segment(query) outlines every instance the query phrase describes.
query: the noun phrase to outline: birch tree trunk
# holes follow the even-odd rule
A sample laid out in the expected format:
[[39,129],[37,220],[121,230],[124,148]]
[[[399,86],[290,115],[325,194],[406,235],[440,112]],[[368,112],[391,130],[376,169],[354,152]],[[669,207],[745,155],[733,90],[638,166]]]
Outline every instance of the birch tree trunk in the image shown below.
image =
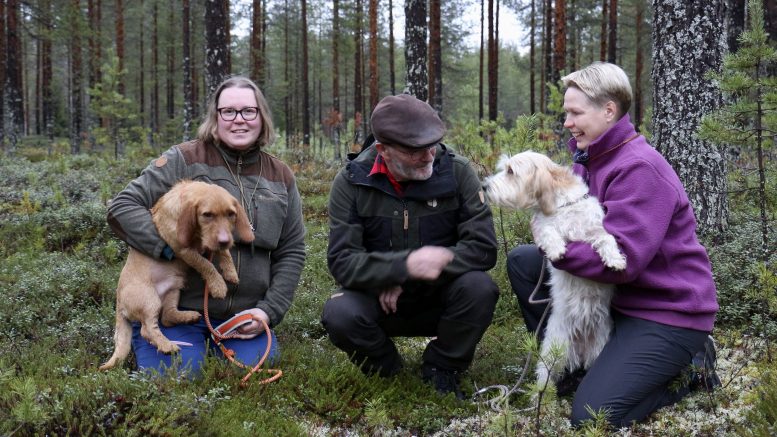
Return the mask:
[[712,0],[701,2],[687,2],[683,0],[653,0],[654,15],[653,26],[653,63],[652,76],[654,84],[653,144],[664,156],[674,168],[684,185],[694,209],[701,234],[711,233],[727,227],[726,167],[722,147],[697,139],[696,132],[702,116],[722,105],[721,93],[711,80],[704,78],[707,71],[720,68],[727,41],[724,23],[724,0]]

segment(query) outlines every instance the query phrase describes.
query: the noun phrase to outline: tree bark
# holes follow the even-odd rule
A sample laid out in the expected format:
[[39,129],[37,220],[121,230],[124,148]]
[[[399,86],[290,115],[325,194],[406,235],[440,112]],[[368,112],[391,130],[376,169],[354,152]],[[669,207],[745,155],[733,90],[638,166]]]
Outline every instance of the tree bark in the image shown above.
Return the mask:
[[485,11],[485,0],[480,0],[481,11],[480,18],[480,39],[479,62],[479,74],[478,97],[478,121],[480,122],[484,117],[484,66],[485,40],[484,36],[485,32],[485,23],[484,19]]
[[183,63],[182,67],[184,104],[183,109],[183,135],[182,140],[187,142],[190,138],[190,134],[193,117],[193,109],[194,105],[193,96],[192,65],[191,56],[192,54],[190,41],[191,39],[191,30],[190,26],[191,20],[191,13],[190,0],[182,0],[182,51]]
[[566,61],[566,5],[565,0],[556,0],[554,11],[555,12],[554,19],[554,49],[552,77],[552,81],[555,85],[560,80],[561,72],[565,69]]
[[389,0],[389,64],[390,86],[390,90],[392,96],[396,94],[395,60],[395,48],[394,33],[393,0]]
[[438,113],[442,113],[442,64],[441,41],[441,9],[440,0],[429,0],[430,13],[429,26],[430,33],[429,42],[429,100],[430,104]]
[[260,87],[264,87],[264,55],[262,43],[263,41],[263,25],[264,17],[262,5],[262,0],[253,0],[252,23],[252,29],[250,37],[251,71],[251,76]]
[[229,30],[228,11],[224,0],[206,0],[205,6],[205,29],[206,51],[206,75],[207,93],[210,95],[215,89],[228,75],[230,71],[229,58]]
[[363,32],[363,5],[362,0],[356,0],[354,13],[355,19],[354,36],[354,68],[353,72],[354,82],[354,136],[352,142],[354,144],[361,144],[362,138],[362,133],[364,128],[363,117],[364,113],[363,108]]
[[704,76],[708,71],[720,68],[727,41],[724,23],[724,0],[711,0],[703,2],[687,2],[683,0],[653,0],[654,17],[653,24],[653,65],[652,76],[654,84],[653,144],[666,158],[678,174],[686,189],[697,218],[700,233],[704,234],[723,230],[727,225],[726,166],[722,147],[698,139],[696,133],[702,116],[720,107],[722,100],[720,92],[713,82]]
[[531,0],[530,21],[529,59],[530,65],[529,71],[530,77],[529,81],[530,87],[530,114],[534,114],[536,111],[536,60],[535,62],[536,54],[535,42],[536,36],[536,0]]
[[340,33],[339,0],[333,0],[333,21],[332,44],[333,49],[332,60],[333,72],[332,81],[332,110],[329,122],[332,128],[332,140],[334,147],[334,157],[337,161],[342,159],[341,150],[340,131],[341,127],[342,115],[340,111],[339,76],[339,45]]
[[302,122],[303,134],[303,150],[307,150],[310,145],[311,136],[310,125],[310,107],[309,84],[309,69],[308,62],[309,58],[308,49],[307,11],[307,0],[301,0],[301,14],[302,24],[301,28],[302,38],[302,83],[303,91],[302,112],[303,118]]
[[602,0],[602,17],[601,21],[600,42],[600,61],[604,62],[607,58],[607,50],[608,32],[607,28],[609,17],[608,8],[610,0]]
[[488,119],[492,121],[496,120],[498,115],[497,105],[498,79],[498,41],[496,36],[497,32],[495,6],[496,0],[488,0]]
[[83,83],[83,74],[81,48],[81,32],[80,28],[81,14],[80,4],[79,0],[71,0],[70,23],[71,34],[70,39],[70,110],[71,117],[70,122],[70,136],[71,154],[77,154],[81,152],[82,135],[84,128]]
[[175,117],[175,85],[176,81],[174,76],[175,66],[175,59],[174,55],[175,47],[175,40],[177,25],[175,22],[175,13],[174,15],[175,5],[174,1],[170,3],[168,26],[167,51],[167,73],[166,77],[167,93],[167,113],[169,121]]
[[610,0],[609,8],[608,29],[607,61],[611,63],[616,63],[617,49],[617,0]]
[[635,49],[636,53],[635,60],[634,95],[634,124],[639,131],[643,122],[644,114],[643,103],[642,80],[642,75],[644,67],[644,56],[642,46],[642,36],[644,20],[644,5],[640,2],[636,2],[635,32],[636,34]]
[[369,46],[370,50],[369,55],[369,114],[372,110],[377,104],[379,99],[378,78],[379,75],[377,57],[378,47],[378,0],[369,0],[369,8],[368,12],[369,24]]
[[118,59],[118,68],[119,72],[118,79],[118,92],[124,97],[126,88],[124,74],[125,45],[124,12],[124,7],[123,0],[116,0],[115,5],[115,13],[116,33],[115,37],[116,51],[116,55]]
[[426,59],[427,53],[426,36],[427,38],[427,26],[426,21],[427,13],[425,0],[405,0],[405,16],[406,20],[405,31],[405,49],[407,92],[419,99],[424,101],[428,100],[427,87],[428,76]]

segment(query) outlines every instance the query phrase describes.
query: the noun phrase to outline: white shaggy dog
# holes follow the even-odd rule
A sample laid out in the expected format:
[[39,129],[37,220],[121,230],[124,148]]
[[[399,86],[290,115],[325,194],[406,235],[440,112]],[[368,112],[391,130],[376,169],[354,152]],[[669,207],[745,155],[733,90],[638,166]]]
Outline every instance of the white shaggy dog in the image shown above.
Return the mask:
[[[550,261],[560,260],[565,254],[567,241],[580,241],[590,243],[608,268],[618,271],[625,269],[627,260],[620,252],[614,237],[606,232],[603,226],[604,213],[597,199],[588,195],[588,188],[579,176],[575,175],[569,167],[560,166],[543,154],[527,151],[509,158],[503,157],[498,164],[499,172],[485,180],[485,188],[489,199],[495,204],[514,209],[525,209],[533,211],[532,226],[535,241]],[[562,373],[562,364],[571,372],[577,369],[590,367],[608,340],[612,326],[609,308],[615,286],[574,276],[564,271],[556,269],[548,262],[550,291],[552,310],[548,320],[540,359],[537,366],[537,381],[541,388],[550,380],[557,381]],[[551,348],[555,344],[561,346],[565,352],[564,358],[554,367],[549,369]]]

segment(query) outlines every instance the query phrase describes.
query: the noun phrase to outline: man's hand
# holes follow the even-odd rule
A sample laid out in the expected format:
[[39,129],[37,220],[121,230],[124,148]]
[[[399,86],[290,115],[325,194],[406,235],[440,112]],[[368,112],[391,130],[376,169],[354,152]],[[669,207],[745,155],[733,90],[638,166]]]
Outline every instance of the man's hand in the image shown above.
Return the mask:
[[[244,339],[248,339],[253,338],[264,332],[264,326],[256,320],[252,320],[251,322],[241,326],[237,329],[235,338]],[[250,308],[237,314],[243,314],[247,313],[252,314],[254,318],[258,317],[259,318],[269,325],[269,316],[262,310],[258,308]]]
[[382,308],[386,314],[396,313],[397,309],[397,302],[399,297],[404,290],[399,286],[394,286],[383,290],[379,296],[379,301]]
[[454,256],[453,252],[445,247],[435,246],[424,246],[410,253],[406,261],[408,273],[411,279],[431,281],[437,279],[444,268],[453,260]]

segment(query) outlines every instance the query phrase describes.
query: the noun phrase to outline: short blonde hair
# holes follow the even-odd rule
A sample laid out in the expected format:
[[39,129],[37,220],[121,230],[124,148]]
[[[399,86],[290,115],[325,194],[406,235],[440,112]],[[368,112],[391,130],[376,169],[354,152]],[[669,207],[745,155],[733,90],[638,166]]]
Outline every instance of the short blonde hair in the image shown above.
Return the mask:
[[260,119],[262,123],[262,129],[256,143],[259,147],[270,145],[275,141],[276,135],[268,104],[263,94],[256,84],[249,78],[242,76],[234,76],[226,79],[216,88],[209,98],[203,120],[198,129],[197,136],[202,142],[209,143],[220,144],[221,142],[217,134],[218,124],[218,110],[217,106],[220,95],[225,89],[235,87],[252,89],[255,95]]
[[582,69],[569,74],[561,78],[563,85],[567,88],[573,87],[578,89],[586,95],[590,101],[599,106],[603,105],[612,100],[617,106],[620,118],[629,111],[632,101],[632,89],[627,75],[620,67],[614,64],[603,62],[596,62]]

